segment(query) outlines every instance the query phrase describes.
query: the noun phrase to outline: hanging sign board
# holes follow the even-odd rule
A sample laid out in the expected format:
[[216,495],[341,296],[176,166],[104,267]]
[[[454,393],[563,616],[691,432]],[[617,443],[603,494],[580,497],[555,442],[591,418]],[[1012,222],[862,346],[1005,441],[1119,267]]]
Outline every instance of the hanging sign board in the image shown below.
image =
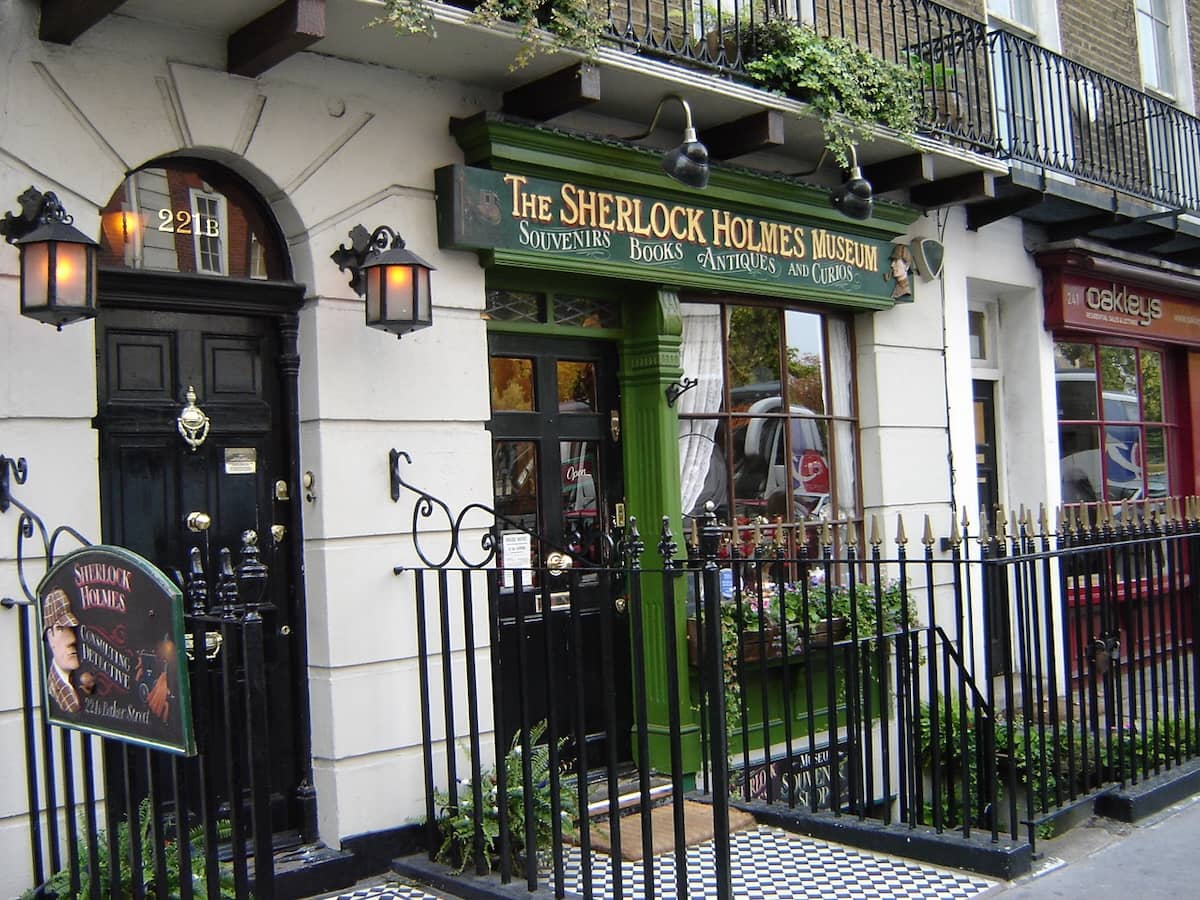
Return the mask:
[[47,719],[54,724],[183,755],[195,754],[191,714],[181,590],[147,560],[123,548],[99,545],[75,551],[52,567],[37,588],[40,647],[44,689],[43,698]]
[[834,294],[863,307],[891,307],[894,296],[892,256],[896,245],[886,241],[794,221],[761,218],[718,206],[636,195],[455,164],[436,172],[440,243],[445,248],[508,251],[525,254],[528,260],[548,268],[671,284],[728,288],[797,297]]

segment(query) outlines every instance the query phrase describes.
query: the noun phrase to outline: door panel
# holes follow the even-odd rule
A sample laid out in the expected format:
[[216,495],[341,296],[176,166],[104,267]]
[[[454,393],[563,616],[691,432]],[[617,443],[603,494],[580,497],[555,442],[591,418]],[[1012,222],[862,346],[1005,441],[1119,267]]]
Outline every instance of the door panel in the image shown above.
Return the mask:
[[[621,763],[631,759],[632,700],[628,622],[615,604],[623,586],[618,578],[595,568],[615,563],[611,530],[615,505],[624,494],[619,449],[610,435],[610,418],[618,403],[615,348],[608,343],[493,334],[488,341],[491,355],[494,498],[502,533],[500,567],[534,567],[534,572],[522,572],[520,592],[514,575],[504,577],[499,596],[503,729],[507,736],[517,732],[523,716],[530,724],[549,716],[548,696],[553,698],[559,734],[571,734],[565,754],[575,757],[574,730],[582,710],[589,767],[607,761],[610,750]],[[546,566],[555,553],[571,557],[571,565]],[[526,555],[519,530],[534,533]],[[505,531],[513,538],[506,561],[503,552]]]
[[[296,751],[300,680],[288,634],[292,632],[291,533],[278,545],[271,539],[271,524],[291,520],[274,499],[274,481],[288,478],[285,430],[282,421],[278,326],[273,318],[108,308],[99,315],[98,428],[100,435],[103,540],[135,550],[166,571],[186,570],[190,548],[199,546],[212,584],[223,546],[232,550],[235,566],[244,530],[257,531],[262,558],[270,570],[263,610],[268,670],[270,754],[276,831],[297,824],[296,796],[304,765]],[[176,424],[190,386],[210,423],[206,439],[194,450],[182,438]],[[212,524],[207,534],[189,532],[183,521],[193,510],[209,514]],[[210,688],[197,696],[220,697],[220,665],[210,669]]]

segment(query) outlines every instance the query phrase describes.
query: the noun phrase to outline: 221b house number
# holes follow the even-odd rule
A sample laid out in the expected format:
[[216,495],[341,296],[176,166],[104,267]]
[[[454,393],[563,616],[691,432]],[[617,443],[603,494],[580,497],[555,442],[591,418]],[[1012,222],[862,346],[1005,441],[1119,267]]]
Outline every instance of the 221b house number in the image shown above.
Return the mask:
[[197,234],[203,236],[215,238],[220,236],[220,229],[219,220],[214,217],[195,214],[189,210],[173,210],[161,207],[158,211],[159,221],[157,231],[182,234]]

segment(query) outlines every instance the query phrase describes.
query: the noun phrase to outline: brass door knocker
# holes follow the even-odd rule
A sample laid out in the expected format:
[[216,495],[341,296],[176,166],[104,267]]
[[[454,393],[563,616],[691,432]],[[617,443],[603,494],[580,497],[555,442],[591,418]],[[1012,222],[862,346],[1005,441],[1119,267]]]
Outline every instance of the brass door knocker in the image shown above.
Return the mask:
[[194,452],[202,445],[208,435],[210,423],[208,416],[196,405],[196,394],[193,386],[189,385],[186,394],[186,404],[177,418],[177,427],[180,434]]

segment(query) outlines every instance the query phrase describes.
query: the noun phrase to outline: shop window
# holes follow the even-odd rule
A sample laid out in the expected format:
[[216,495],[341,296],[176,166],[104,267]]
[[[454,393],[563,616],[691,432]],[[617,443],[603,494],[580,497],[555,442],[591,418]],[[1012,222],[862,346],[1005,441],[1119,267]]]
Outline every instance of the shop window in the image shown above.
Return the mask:
[[1165,497],[1171,494],[1170,449],[1174,444],[1174,424],[1167,420],[1163,378],[1164,357],[1160,351],[1148,348],[1069,342],[1055,344],[1056,384],[1059,428],[1060,470],[1064,503],[1139,501]]
[[784,525],[822,520],[856,529],[861,527],[856,413],[849,322],[842,318],[778,307],[684,303],[682,360],[685,377],[697,379],[697,385],[679,397],[682,507],[685,515],[698,520],[710,501],[719,520],[729,525]]

